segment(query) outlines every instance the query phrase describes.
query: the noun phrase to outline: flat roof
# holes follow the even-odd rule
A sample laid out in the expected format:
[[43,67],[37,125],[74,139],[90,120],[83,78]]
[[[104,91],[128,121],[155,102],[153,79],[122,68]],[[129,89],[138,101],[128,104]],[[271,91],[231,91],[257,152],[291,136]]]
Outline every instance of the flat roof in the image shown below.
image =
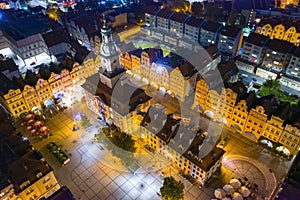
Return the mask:
[[51,26],[46,24],[46,23],[36,19],[32,17],[24,17],[16,20],[12,21],[9,27],[6,31],[16,40],[20,40],[39,33],[45,33],[51,30],[50,27]]

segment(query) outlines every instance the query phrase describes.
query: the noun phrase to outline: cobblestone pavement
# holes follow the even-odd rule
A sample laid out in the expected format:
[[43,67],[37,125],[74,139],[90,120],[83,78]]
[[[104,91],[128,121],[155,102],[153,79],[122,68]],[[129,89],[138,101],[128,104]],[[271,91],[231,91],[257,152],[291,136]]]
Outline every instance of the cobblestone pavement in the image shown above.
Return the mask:
[[248,157],[236,155],[232,155],[224,157],[223,162],[223,166],[232,172],[231,176],[237,178],[242,178],[247,177],[249,181],[249,183],[254,183],[258,184],[259,192],[262,196],[266,197],[270,196],[276,186],[276,179],[273,173],[270,172],[269,169],[259,162],[255,160]]

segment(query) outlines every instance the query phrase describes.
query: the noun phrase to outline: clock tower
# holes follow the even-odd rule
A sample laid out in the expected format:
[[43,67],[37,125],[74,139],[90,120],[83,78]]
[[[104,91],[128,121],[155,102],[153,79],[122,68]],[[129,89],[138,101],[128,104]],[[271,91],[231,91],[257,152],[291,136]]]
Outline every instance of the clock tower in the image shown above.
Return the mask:
[[119,58],[120,54],[116,45],[112,37],[112,31],[111,29],[104,18],[103,22],[103,26],[101,30],[102,40],[102,42],[100,46],[100,51],[101,65],[99,69],[100,77],[101,82],[108,86],[108,87],[113,88],[115,84],[125,71],[123,67],[120,64]]
[[119,68],[120,68],[120,64],[119,60],[120,52],[119,52],[115,43],[112,38],[112,31],[110,27],[107,24],[106,20],[104,18],[104,23],[102,29],[101,28],[102,39],[102,43],[100,47],[101,67],[106,71],[110,73]]

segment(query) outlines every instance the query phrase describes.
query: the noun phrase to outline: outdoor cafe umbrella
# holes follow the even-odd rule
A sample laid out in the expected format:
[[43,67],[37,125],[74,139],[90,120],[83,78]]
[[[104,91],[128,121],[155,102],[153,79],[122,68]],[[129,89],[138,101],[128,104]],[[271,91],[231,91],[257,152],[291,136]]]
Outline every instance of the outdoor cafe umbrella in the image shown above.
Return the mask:
[[287,155],[290,155],[290,151],[286,148],[282,146],[280,146],[275,149],[279,152],[282,152]]
[[285,155],[290,155],[290,151],[286,148],[285,149],[284,147],[283,152]]
[[28,121],[27,124],[33,124],[34,122],[34,120],[32,119]]
[[282,146],[280,146],[275,149],[279,152],[283,151],[284,147]]
[[44,126],[39,129],[39,133],[44,134],[48,132],[49,131],[49,127],[48,126]]
[[29,114],[25,116],[25,120],[28,121],[34,119],[35,115],[33,114]]
[[26,130],[28,131],[32,130],[33,127],[31,126],[27,126]]
[[242,195],[237,192],[233,192],[235,193],[232,195],[232,200],[243,200],[243,199]]
[[234,189],[231,185],[227,184],[225,185],[224,185],[223,189],[226,193],[227,194],[231,195],[232,193],[233,195]]
[[242,186],[240,190],[240,194],[244,197],[248,197],[250,194],[251,193],[247,187],[243,186]]
[[225,197],[226,195],[225,191],[222,189],[219,188],[215,190],[214,193],[215,197],[219,199],[221,199]]
[[35,128],[39,128],[43,126],[44,124],[44,122],[42,121],[36,121],[36,123],[35,121],[33,125],[34,127]]
[[33,135],[37,133],[36,129],[33,129],[29,132]]
[[230,180],[230,185],[234,187],[235,188],[240,188],[241,186],[241,182],[237,179],[234,178]]

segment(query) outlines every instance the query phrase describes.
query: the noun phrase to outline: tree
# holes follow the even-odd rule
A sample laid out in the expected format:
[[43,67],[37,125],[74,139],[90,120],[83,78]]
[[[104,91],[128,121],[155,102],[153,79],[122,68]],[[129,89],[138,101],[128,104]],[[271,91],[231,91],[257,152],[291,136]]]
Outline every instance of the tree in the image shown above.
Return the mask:
[[269,93],[273,92],[272,91],[272,90],[277,91],[281,89],[281,86],[279,80],[266,80],[268,81],[264,82],[263,87],[268,89]]
[[120,148],[124,150],[129,152],[133,152],[134,153],[136,151],[135,142],[132,138],[133,137],[123,132],[119,133],[114,134],[111,140],[111,142]]
[[121,132],[115,131],[117,132],[113,132],[108,128],[104,128],[100,130],[100,133],[95,135],[95,137],[96,141],[101,142],[106,141],[107,138],[111,141],[107,143],[106,144],[108,149],[112,152],[113,156],[120,158],[123,165],[128,168],[135,170],[139,167],[136,163],[135,161],[136,161],[133,153],[136,151],[135,142],[132,138],[132,136],[125,133],[126,132]]
[[49,18],[54,20],[57,21],[58,21],[60,14],[60,10],[57,4],[49,4],[46,9],[46,11],[48,15]]
[[203,10],[204,6],[203,7],[203,2],[194,2],[191,6],[191,11],[193,15],[199,16],[203,14]]
[[214,21],[218,21],[219,22],[223,21],[223,9],[222,9],[215,5],[208,4],[207,6],[206,4],[205,10],[205,14],[206,18],[208,18]]
[[91,126],[91,124],[88,118],[84,115],[83,115],[81,119],[81,124],[82,128],[89,128],[87,127]]
[[177,181],[172,177],[165,177],[164,180],[163,185],[160,189],[160,193],[161,193],[163,199],[168,200],[183,200],[184,194],[183,189],[184,191],[184,185],[181,181]]
[[172,1],[172,6],[171,6],[173,10],[175,10],[177,12],[181,11],[182,12],[189,12],[190,10],[190,5],[189,1],[183,0],[176,0]]

